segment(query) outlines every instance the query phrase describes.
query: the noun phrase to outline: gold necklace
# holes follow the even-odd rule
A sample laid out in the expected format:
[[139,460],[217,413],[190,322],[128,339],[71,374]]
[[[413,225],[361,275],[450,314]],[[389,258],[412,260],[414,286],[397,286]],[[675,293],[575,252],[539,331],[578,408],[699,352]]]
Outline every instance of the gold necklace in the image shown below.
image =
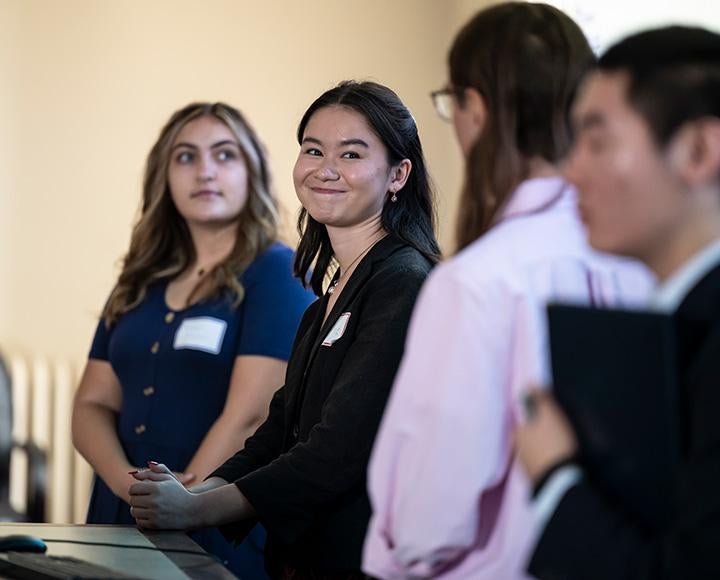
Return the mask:
[[348,266],[332,284],[328,287],[327,292],[328,295],[332,295],[336,289],[339,284],[347,273],[350,272],[353,266],[357,262],[371,249],[381,240],[388,234],[383,234],[382,236],[375,240],[360,253]]

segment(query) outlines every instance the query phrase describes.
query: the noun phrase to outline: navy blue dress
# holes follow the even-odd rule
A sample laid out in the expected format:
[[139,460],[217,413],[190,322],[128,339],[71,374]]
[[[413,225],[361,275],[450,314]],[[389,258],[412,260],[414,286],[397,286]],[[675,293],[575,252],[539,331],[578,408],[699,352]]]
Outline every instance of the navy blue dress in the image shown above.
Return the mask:
[[[122,386],[123,404],[117,427],[120,441],[131,464],[142,467],[150,460],[164,463],[173,471],[184,471],[210,428],[222,412],[226,399],[235,358],[241,355],[258,355],[288,360],[301,315],[314,298],[292,274],[293,251],[277,242],[252,263],[240,277],[246,295],[238,308],[233,308],[231,299],[223,297],[197,303],[183,310],[171,310],[164,301],[168,281],[151,285],[144,301],[109,328],[100,320],[88,358],[109,361]],[[235,574],[246,580],[266,578],[263,565],[264,528],[257,526],[252,534],[236,549],[214,528],[199,530],[190,534],[204,548],[220,557]],[[128,504],[118,498],[100,478],[96,477],[86,522],[96,524],[134,524]]]

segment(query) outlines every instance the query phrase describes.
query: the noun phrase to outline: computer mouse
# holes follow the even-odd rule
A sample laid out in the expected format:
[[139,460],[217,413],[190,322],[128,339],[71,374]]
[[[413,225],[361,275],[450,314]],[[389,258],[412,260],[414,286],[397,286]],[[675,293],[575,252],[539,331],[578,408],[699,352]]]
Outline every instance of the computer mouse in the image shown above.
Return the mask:
[[14,535],[0,536],[0,552],[18,551],[19,552],[34,552],[43,553],[47,551],[47,546],[43,540],[37,537],[29,535],[16,534]]

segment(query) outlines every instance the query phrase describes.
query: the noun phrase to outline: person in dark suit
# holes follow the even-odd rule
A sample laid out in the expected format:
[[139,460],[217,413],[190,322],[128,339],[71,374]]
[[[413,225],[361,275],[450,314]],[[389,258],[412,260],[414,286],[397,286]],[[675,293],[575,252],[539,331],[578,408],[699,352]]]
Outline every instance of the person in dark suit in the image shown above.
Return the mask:
[[[268,419],[237,453],[198,487],[188,492],[162,464],[136,475],[141,481],[130,488],[131,511],[141,528],[187,528],[225,524],[224,534],[239,541],[258,519],[267,528],[266,567],[272,578],[361,578],[361,550],[371,510],[365,488],[367,464],[371,447],[401,356],[410,315],[419,289],[440,253],[434,234],[433,201],[417,128],[410,112],[390,89],[376,83],[348,81],[322,94],[305,113],[297,130],[301,150],[294,169],[294,184],[303,207],[297,224],[302,235],[295,264],[296,274],[305,281],[314,263],[309,283],[320,298],[309,307],[301,323],[289,361],[285,384],[272,399]],[[326,291],[326,276],[335,260],[339,265]]]
[[720,117],[720,35],[700,28],[670,27],[637,33],[609,49],[586,79],[573,109],[577,138],[567,171],[580,190],[580,210],[588,228],[590,243],[598,249],[639,258],[654,271],[662,283],[651,306],[674,316],[680,389],[678,411],[683,462],[679,477],[679,495],[671,523],[660,528],[637,520],[616,500],[605,495],[572,459],[577,443],[567,420],[550,396],[536,392],[529,402],[529,419],[515,434],[519,458],[536,485],[535,507],[543,529],[529,565],[529,572],[541,579],[683,579],[720,578],[720,355]]

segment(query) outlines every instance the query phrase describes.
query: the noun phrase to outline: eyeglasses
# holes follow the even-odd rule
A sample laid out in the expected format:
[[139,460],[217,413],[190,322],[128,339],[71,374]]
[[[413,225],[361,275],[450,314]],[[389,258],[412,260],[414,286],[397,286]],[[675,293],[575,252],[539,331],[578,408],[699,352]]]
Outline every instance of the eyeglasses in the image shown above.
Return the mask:
[[446,87],[432,92],[430,94],[436,112],[441,119],[447,122],[452,121],[453,109],[453,102],[455,93],[455,89],[450,87]]

